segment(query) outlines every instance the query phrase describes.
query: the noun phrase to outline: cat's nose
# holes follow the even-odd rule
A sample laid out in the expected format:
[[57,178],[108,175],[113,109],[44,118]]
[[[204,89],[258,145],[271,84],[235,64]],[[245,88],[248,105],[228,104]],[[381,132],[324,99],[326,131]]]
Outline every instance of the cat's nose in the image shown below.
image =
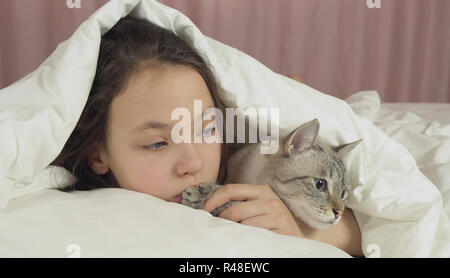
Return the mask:
[[343,215],[343,211],[341,210],[337,210],[333,208],[334,209],[332,209],[336,219]]

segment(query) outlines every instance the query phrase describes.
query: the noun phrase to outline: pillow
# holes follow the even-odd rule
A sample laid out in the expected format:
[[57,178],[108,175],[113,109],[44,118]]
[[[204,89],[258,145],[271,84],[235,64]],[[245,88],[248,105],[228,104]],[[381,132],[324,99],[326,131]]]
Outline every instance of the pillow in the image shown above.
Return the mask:
[[[184,15],[155,1],[133,0],[119,0],[108,2],[84,22],[69,39],[59,45],[55,51],[33,72],[0,92],[0,185],[0,204],[4,209],[11,199],[56,186],[50,183],[38,182],[51,172],[48,166],[59,153],[74,127],[83,109],[94,77],[101,35],[111,28],[120,18],[129,14],[149,20],[158,25],[172,30],[204,54],[212,66],[220,88],[220,96],[227,106],[245,108],[274,107],[279,109],[280,136],[284,136],[301,124],[317,117],[321,123],[321,136],[326,143],[335,145],[360,139],[364,140],[346,163],[350,170],[351,183],[355,186],[354,193],[349,202],[349,207],[353,209],[362,233],[363,251],[374,245],[379,246],[382,256],[450,256],[449,239],[449,220],[442,216],[442,197],[437,189],[418,169],[412,156],[404,147],[392,140],[368,120],[354,114],[348,104],[341,100],[320,92],[306,85],[274,72],[247,54],[203,35],[197,27]],[[194,222],[199,212],[191,212],[189,219]],[[205,249],[211,241],[206,241],[201,244]]]
[[221,218],[213,217],[205,211],[197,210],[175,203],[170,203],[146,194],[123,189],[110,188],[88,191],[80,191],[69,193],[46,189],[31,193],[19,198],[12,200],[4,212],[0,214],[0,257],[140,257],[265,257],[332,257],[349,258],[348,254],[330,245],[306,239],[276,234],[268,230],[239,224]]

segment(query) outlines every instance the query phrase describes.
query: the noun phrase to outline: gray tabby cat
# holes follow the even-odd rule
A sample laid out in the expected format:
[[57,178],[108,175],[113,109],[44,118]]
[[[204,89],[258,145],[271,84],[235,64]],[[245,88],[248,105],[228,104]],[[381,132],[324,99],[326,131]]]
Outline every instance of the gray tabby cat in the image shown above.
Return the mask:
[[[361,140],[335,147],[318,143],[316,139],[319,131],[319,121],[316,119],[302,125],[292,132],[285,142],[283,148],[276,154],[259,154],[259,144],[254,144],[243,148],[231,156],[228,162],[228,175],[225,183],[265,184],[270,186],[274,192],[286,205],[294,215],[313,228],[324,229],[338,223],[344,211],[346,202],[351,190],[348,174],[342,159],[359,144]],[[205,201],[221,186],[213,183],[206,183],[186,189],[182,195],[182,204],[195,208],[202,208]],[[217,216],[225,209],[231,206],[235,201],[231,201],[211,212],[212,215]]]

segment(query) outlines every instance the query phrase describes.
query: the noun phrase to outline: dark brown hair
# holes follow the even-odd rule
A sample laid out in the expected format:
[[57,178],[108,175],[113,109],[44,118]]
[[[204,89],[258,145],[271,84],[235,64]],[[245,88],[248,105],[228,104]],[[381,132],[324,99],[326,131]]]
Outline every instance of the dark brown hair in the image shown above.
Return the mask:
[[[133,18],[128,16],[118,21],[116,25],[102,36],[101,40],[95,77],[84,109],[76,126],[58,157],[53,161],[52,165],[62,166],[78,178],[76,183],[60,190],[66,191],[79,190],[87,190],[97,188],[120,187],[110,170],[106,175],[99,175],[93,172],[88,162],[88,157],[96,145],[106,147],[107,122],[112,101],[125,87],[132,74],[137,72],[145,67],[158,67],[162,65],[186,65],[196,70],[203,78],[212,96],[216,107],[220,109],[224,115],[225,107],[218,97],[218,87],[211,68],[200,53],[171,31],[157,26],[147,20]],[[219,175],[217,182],[222,183],[226,170],[225,164],[228,144],[224,143],[221,147],[221,159]],[[221,138],[225,138],[224,133]]]

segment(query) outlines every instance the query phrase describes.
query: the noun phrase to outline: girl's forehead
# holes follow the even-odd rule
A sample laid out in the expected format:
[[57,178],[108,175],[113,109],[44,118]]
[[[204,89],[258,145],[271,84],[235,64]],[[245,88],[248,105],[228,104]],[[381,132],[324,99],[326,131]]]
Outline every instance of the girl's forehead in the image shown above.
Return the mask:
[[177,104],[179,99],[181,103],[188,101],[193,102],[193,98],[207,100],[213,100],[205,82],[199,73],[195,70],[186,66],[165,66],[161,68],[151,68],[142,70],[132,75],[125,90],[121,95],[124,101],[146,103],[155,105],[168,104]]
[[202,108],[208,107],[214,104],[213,99],[205,82],[199,73],[195,70],[186,66],[165,66],[167,67],[154,69],[152,68],[142,70],[131,76],[124,91],[113,99],[111,106],[110,120],[113,121],[119,120],[125,124],[130,121],[137,121],[148,120],[149,118],[170,119],[171,113],[176,108],[184,107],[192,111],[194,110],[194,100],[201,100]]

